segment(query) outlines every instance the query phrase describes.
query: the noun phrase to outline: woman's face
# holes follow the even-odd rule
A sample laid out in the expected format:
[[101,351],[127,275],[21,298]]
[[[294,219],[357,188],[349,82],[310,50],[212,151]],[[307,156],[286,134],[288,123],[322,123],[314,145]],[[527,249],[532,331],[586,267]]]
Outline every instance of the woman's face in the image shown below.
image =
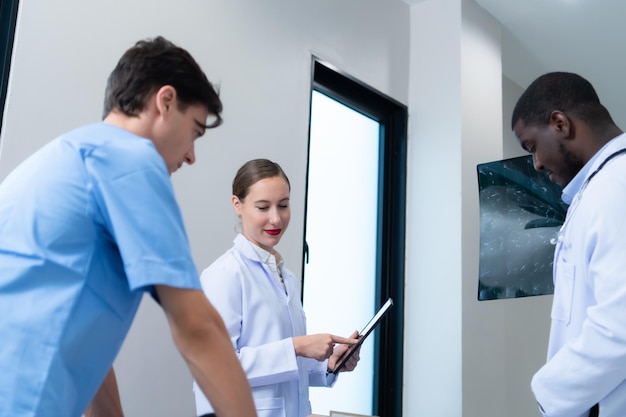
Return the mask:
[[250,241],[268,251],[272,251],[273,247],[278,244],[290,221],[289,187],[285,179],[280,176],[275,176],[260,180],[251,186],[245,199],[241,200],[235,196],[231,197],[236,214],[240,217],[242,225],[242,234]]

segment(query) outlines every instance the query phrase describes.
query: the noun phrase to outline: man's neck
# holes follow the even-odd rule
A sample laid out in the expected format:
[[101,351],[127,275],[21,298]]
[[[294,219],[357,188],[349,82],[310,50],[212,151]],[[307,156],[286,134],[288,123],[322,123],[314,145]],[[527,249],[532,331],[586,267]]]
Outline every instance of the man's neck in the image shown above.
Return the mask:
[[103,122],[126,130],[136,135],[150,139],[150,130],[149,128],[150,124],[147,119],[147,115],[143,113],[138,116],[129,116],[117,110],[113,110],[106,117]]

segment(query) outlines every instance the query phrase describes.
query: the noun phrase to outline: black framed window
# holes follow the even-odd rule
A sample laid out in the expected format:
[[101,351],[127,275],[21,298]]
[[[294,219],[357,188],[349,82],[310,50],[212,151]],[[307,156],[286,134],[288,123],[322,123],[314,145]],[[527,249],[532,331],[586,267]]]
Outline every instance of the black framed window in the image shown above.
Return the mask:
[[[407,134],[408,112],[407,107],[354,79],[335,70],[321,61],[314,58],[312,90],[323,94],[363,115],[376,121],[380,125],[378,143],[378,178],[375,275],[375,308],[381,307],[388,298],[394,299],[394,305],[375,339],[375,343],[372,414],[388,417],[402,416],[403,342],[405,239],[405,225]],[[309,204],[309,185],[307,179],[307,201],[305,210],[308,216]],[[308,258],[308,243],[304,240],[305,262]],[[306,280],[305,265],[303,265],[302,277]],[[360,157],[355,153],[354,158]]]
[[11,60],[18,7],[18,0],[2,0],[0,3],[0,88],[0,131],[2,126],[5,102],[8,84],[9,72]]

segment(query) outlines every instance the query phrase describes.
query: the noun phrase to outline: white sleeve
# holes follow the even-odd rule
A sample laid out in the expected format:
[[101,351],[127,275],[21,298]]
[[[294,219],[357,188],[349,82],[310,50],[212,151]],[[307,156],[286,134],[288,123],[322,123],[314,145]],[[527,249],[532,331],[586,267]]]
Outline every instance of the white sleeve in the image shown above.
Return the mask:
[[240,276],[242,272],[231,262],[221,262],[222,257],[202,273],[201,281],[204,292],[222,317],[242,366],[250,383],[251,387],[273,384],[291,380],[297,380],[299,376],[297,363],[293,341],[291,337],[262,344],[255,343],[254,347],[249,346],[242,334],[242,320],[252,320],[252,317],[245,317]]
[[316,361],[313,359],[306,359],[311,363],[311,367],[309,371],[309,386],[328,387],[333,387],[338,377],[338,374],[330,373],[327,371],[328,367],[328,360],[321,362]]

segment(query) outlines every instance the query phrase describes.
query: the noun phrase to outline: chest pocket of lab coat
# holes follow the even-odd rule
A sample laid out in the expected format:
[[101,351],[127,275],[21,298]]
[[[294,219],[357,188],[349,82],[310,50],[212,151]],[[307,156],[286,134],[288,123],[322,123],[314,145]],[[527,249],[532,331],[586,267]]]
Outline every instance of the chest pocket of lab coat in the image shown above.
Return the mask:
[[557,263],[557,280],[555,283],[555,290],[551,314],[552,319],[564,322],[566,325],[570,323],[571,318],[572,302],[574,293],[575,275],[575,266],[561,260]]
[[281,397],[276,397],[274,398],[259,398],[254,400],[257,411],[258,417],[286,417],[285,412],[284,399]]

